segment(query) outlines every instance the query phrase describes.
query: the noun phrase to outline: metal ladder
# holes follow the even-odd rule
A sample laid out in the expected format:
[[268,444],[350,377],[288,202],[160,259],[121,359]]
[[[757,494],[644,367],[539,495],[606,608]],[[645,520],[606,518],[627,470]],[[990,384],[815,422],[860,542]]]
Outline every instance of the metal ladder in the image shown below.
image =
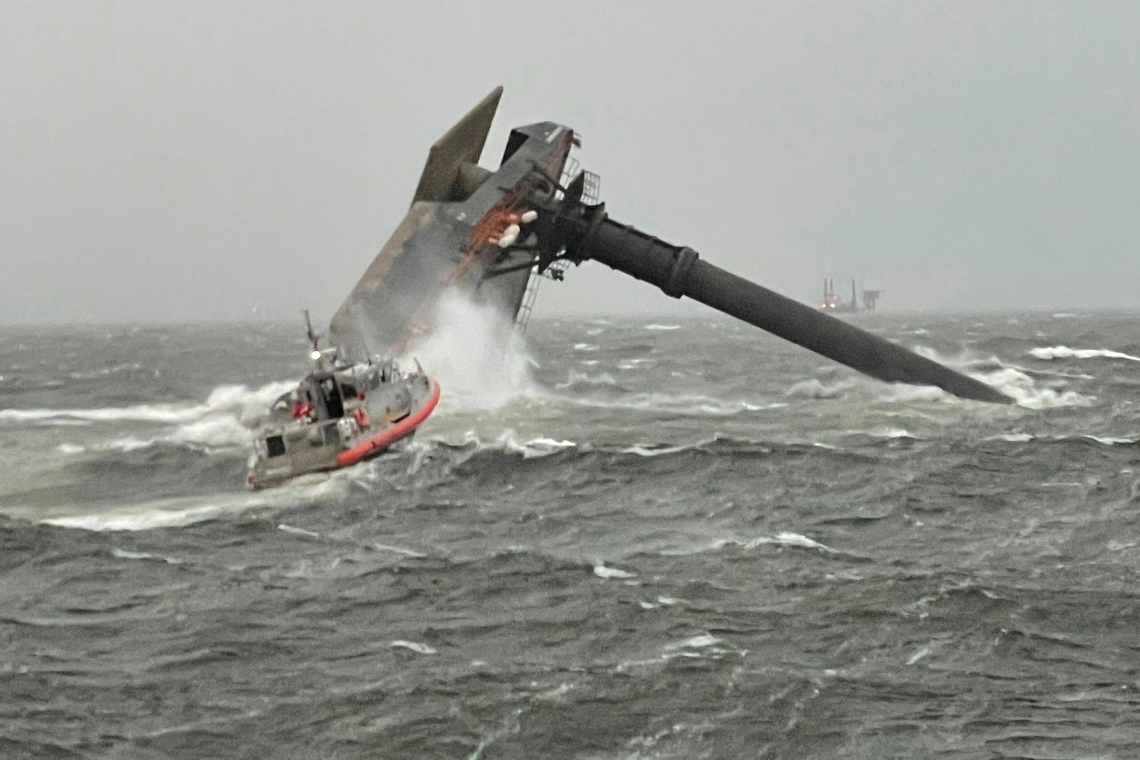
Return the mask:
[[[541,275],[537,270],[537,266],[532,269],[519,311],[516,316],[515,327],[520,335],[525,333],[531,317],[541,279],[563,280],[563,273],[572,263],[564,259],[557,259]],[[582,199],[587,204],[597,204],[600,200],[600,176],[585,170],[584,189]],[[570,156],[565,162],[560,180],[564,187],[577,175],[580,169],[580,164],[576,157]]]

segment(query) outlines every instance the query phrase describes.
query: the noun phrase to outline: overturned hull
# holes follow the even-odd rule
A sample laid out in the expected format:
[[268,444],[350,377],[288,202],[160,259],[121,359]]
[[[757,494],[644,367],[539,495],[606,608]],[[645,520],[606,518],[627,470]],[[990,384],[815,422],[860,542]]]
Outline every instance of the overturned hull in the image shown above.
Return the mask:
[[499,169],[493,174],[477,165],[501,94],[501,87],[489,95],[433,146],[409,211],[331,320],[329,337],[347,359],[358,361],[377,354],[401,355],[419,335],[429,332],[436,303],[446,290],[455,287],[496,306],[510,319],[520,310],[533,264],[533,255],[499,246],[495,233],[507,228],[525,199],[522,188],[537,170],[554,177],[560,177],[574,139],[573,131],[549,121],[513,130]]
[[996,389],[791,299],[738,277],[703,260],[691,248],[673,245],[610,218],[591,190],[598,178],[586,172],[566,172],[570,150],[580,142],[572,129],[547,121],[512,130],[499,168],[493,172],[477,165],[501,94],[501,88],[492,92],[433,146],[408,214],[331,321],[330,336],[346,357],[356,361],[377,353],[399,355],[430,329],[438,298],[448,289],[458,289],[497,306],[509,319],[518,316],[532,274],[548,273],[559,280],[564,266],[594,260],[660,287],[668,296],[691,298],[882,381],[936,386],[964,398],[997,403],[1012,401]]

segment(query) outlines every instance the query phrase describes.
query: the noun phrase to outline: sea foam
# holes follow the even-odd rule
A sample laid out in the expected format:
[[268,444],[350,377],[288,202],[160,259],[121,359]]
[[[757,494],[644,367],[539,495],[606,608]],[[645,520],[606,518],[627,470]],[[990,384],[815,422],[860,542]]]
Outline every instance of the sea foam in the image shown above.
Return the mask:
[[1043,347],[1033,348],[1028,352],[1034,357],[1043,360],[1072,359],[1088,359],[1099,358],[1123,360],[1140,362],[1140,357],[1108,349],[1076,349],[1061,345],[1063,346]]

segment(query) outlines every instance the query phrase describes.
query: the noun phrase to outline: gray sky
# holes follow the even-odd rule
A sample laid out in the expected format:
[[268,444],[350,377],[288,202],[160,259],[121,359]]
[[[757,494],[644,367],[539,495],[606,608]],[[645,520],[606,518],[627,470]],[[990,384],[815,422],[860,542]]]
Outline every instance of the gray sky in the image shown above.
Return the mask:
[[[558,3],[481,2],[421,3],[53,3],[0,1],[0,321],[231,319],[266,313],[292,318],[305,305],[327,320],[405,212],[430,144],[494,85],[507,88],[483,163],[493,166],[511,126],[552,118],[583,133],[582,163],[600,175],[611,216],[700,251],[704,258],[794,297],[815,302],[825,275],[884,289],[884,309],[1140,307],[1140,3]],[[540,292],[538,315],[675,310],[672,299],[595,264],[587,264]]]

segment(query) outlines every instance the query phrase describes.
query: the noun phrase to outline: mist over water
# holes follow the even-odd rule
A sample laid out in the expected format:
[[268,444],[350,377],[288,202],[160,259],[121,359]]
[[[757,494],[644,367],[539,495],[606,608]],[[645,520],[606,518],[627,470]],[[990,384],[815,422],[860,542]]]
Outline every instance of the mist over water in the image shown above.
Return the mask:
[[492,305],[478,303],[453,290],[447,290],[439,300],[433,320],[436,329],[409,345],[402,359],[419,361],[426,372],[436,378],[448,392],[440,398],[444,408],[475,410],[495,409],[514,398],[537,391],[531,372],[533,361],[527,354],[523,337],[515,330],[513,320],[506,317]]
[[1132,757],[1140,751],[1140,700],[1135,677],[1140,479],[1140,316],[1127,314],[859,315],[857,324],[996,385],[1019,401],[1004,407],[962,401],[935,389],[880,384],[734,321],[717,318],[538,320],[524,339],[493,348],[507,326],[468,302],[445,301],[438,316],[449,334],[412,345],[402,363],[419,362],[442,383],[444,401],[408,446],[360,466],[253,493],[242,487],[252,425],[306,368],[306,339],[294,325],[51,327],[0,328],[0,753],[6,757],[642,757]]

